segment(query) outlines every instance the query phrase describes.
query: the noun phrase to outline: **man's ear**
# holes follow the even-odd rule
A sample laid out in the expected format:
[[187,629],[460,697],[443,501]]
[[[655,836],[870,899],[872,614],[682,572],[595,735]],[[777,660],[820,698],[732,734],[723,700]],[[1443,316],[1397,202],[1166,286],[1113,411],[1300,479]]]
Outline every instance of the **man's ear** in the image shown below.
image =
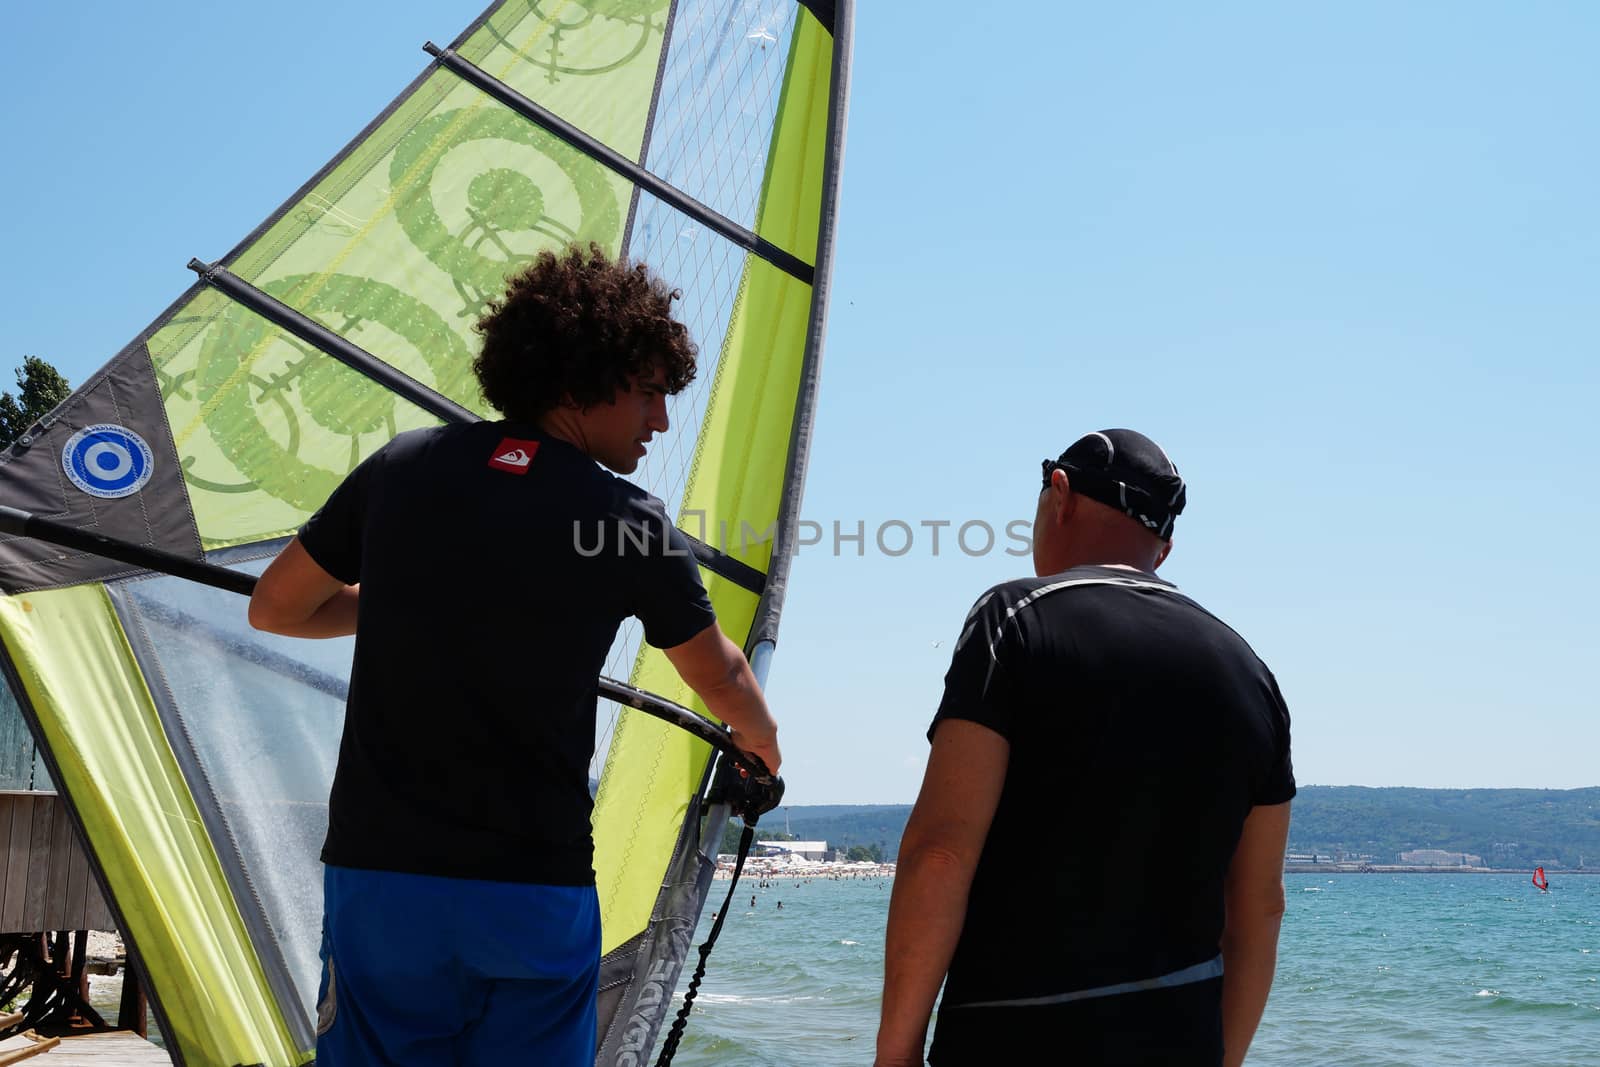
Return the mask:
[[1164,544],[1153,566],[1153,570],[1159,568],[1171,552],[1172,548],[1172,540],[1168,539]]
[[1076,503],[1075,497],[1071,491],[1070,480],[1065,471],[1058,469],[1052,473],[1052,491],[1055,495],[1052,505],[1052,513],[1058,525],[1062,524],[1069,518]]

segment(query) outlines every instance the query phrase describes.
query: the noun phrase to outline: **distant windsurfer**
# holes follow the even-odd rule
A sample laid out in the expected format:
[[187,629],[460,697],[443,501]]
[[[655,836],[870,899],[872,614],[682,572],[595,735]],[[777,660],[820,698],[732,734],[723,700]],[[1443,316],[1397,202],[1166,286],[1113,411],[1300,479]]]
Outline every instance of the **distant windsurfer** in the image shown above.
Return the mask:
[[[677,295],[641,267],[613,261],[594,245],[539,255],[479,321],[483,350],[473,366],[486,399],[504,419],[405,432],[357,466],[265,572],[250,605],[253,625],[301,638],[357,635],[346,717],[329,809],[317,1063],[323,1067],[373,1063],[541,1064],[589,1067],[594,1058],[600,924],[592,864],[588,771],[594,740],[597,678],[621,621],[631,615],[742,747],[778,770],[776,727],[743,654],[719,629],[688,543],[666,518],[662,502],[615,475],[634,472],[654,435],[668,430],[666,401],[695,375],[695,347],[670,310]],[[603,553],[580,551],[608,529],[615,539]]]
[[[1240,1064],[1261,1016],[1273,978],[1283,902],[1282,870],[1293,784],[1288,713],[1272,675],[1240,636],[1154,573],[1170,552],[1173,523],[1185,505],[1186,486],[1164,451],[1138,432],[1114,429],[1086,435],[1044,466],[1032,537],[1036,578],[1003,582],[978,599],[961,632],[930,733],[932,748],[922,787],[901,842],[889,915],[878,1067],[920,1064],[931,1010],[944,982],[929,1062],[938,1065],[1041,1062],[1194,1065]],[[1014,862],[1021,855],[1041,857],[1043,878],[1019,878]]]
[[1532,879],[1532,883],[1543,892],[1549,892],[1549,887],[1543,866],[1537,868]]

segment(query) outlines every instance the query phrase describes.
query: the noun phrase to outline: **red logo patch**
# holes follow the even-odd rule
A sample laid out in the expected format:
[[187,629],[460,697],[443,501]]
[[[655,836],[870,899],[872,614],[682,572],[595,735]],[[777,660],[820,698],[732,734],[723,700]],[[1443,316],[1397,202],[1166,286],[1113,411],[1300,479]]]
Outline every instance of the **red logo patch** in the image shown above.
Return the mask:
[[505,437],[496,447],[492,456],[487,463],[489,467],[520,475],[526,473],[541,443],[536,440],[528,440]]

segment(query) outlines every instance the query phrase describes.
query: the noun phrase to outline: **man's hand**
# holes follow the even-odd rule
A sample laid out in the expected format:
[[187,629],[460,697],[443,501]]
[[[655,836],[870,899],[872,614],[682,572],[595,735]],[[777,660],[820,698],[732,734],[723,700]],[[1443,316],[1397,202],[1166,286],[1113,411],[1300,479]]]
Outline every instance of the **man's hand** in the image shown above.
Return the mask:
[[775,731],[767,738],[755,738],[737,729],[732,729],[730,740],[740,751],[758,758],[772,774],[777,774],[776,768],[782,762]]

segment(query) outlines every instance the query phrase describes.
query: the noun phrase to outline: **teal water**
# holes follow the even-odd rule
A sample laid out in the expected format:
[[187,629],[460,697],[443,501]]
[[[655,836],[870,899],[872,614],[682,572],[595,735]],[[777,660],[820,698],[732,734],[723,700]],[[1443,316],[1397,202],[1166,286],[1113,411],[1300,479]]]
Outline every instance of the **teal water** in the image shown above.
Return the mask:
[[[1252,1065],[1384,1065],[1388,1067],[1530,1063],[1545,1067],[1600,1066],[1600,876],[1556,876],[1550,894],[1540,894],[1523,875],[1286,875],[1288,901],[1274,990],[1247,1062]],[[884,927],[891,885],[887,880],[778,880],[764,889],[741,882],[675,1063],[687,1067],[729,1064],[816,1067],[871,1064],[877,1017]],[[718,882],[695,942],[708,931],[711,906],[721,907],[728,883]]]

